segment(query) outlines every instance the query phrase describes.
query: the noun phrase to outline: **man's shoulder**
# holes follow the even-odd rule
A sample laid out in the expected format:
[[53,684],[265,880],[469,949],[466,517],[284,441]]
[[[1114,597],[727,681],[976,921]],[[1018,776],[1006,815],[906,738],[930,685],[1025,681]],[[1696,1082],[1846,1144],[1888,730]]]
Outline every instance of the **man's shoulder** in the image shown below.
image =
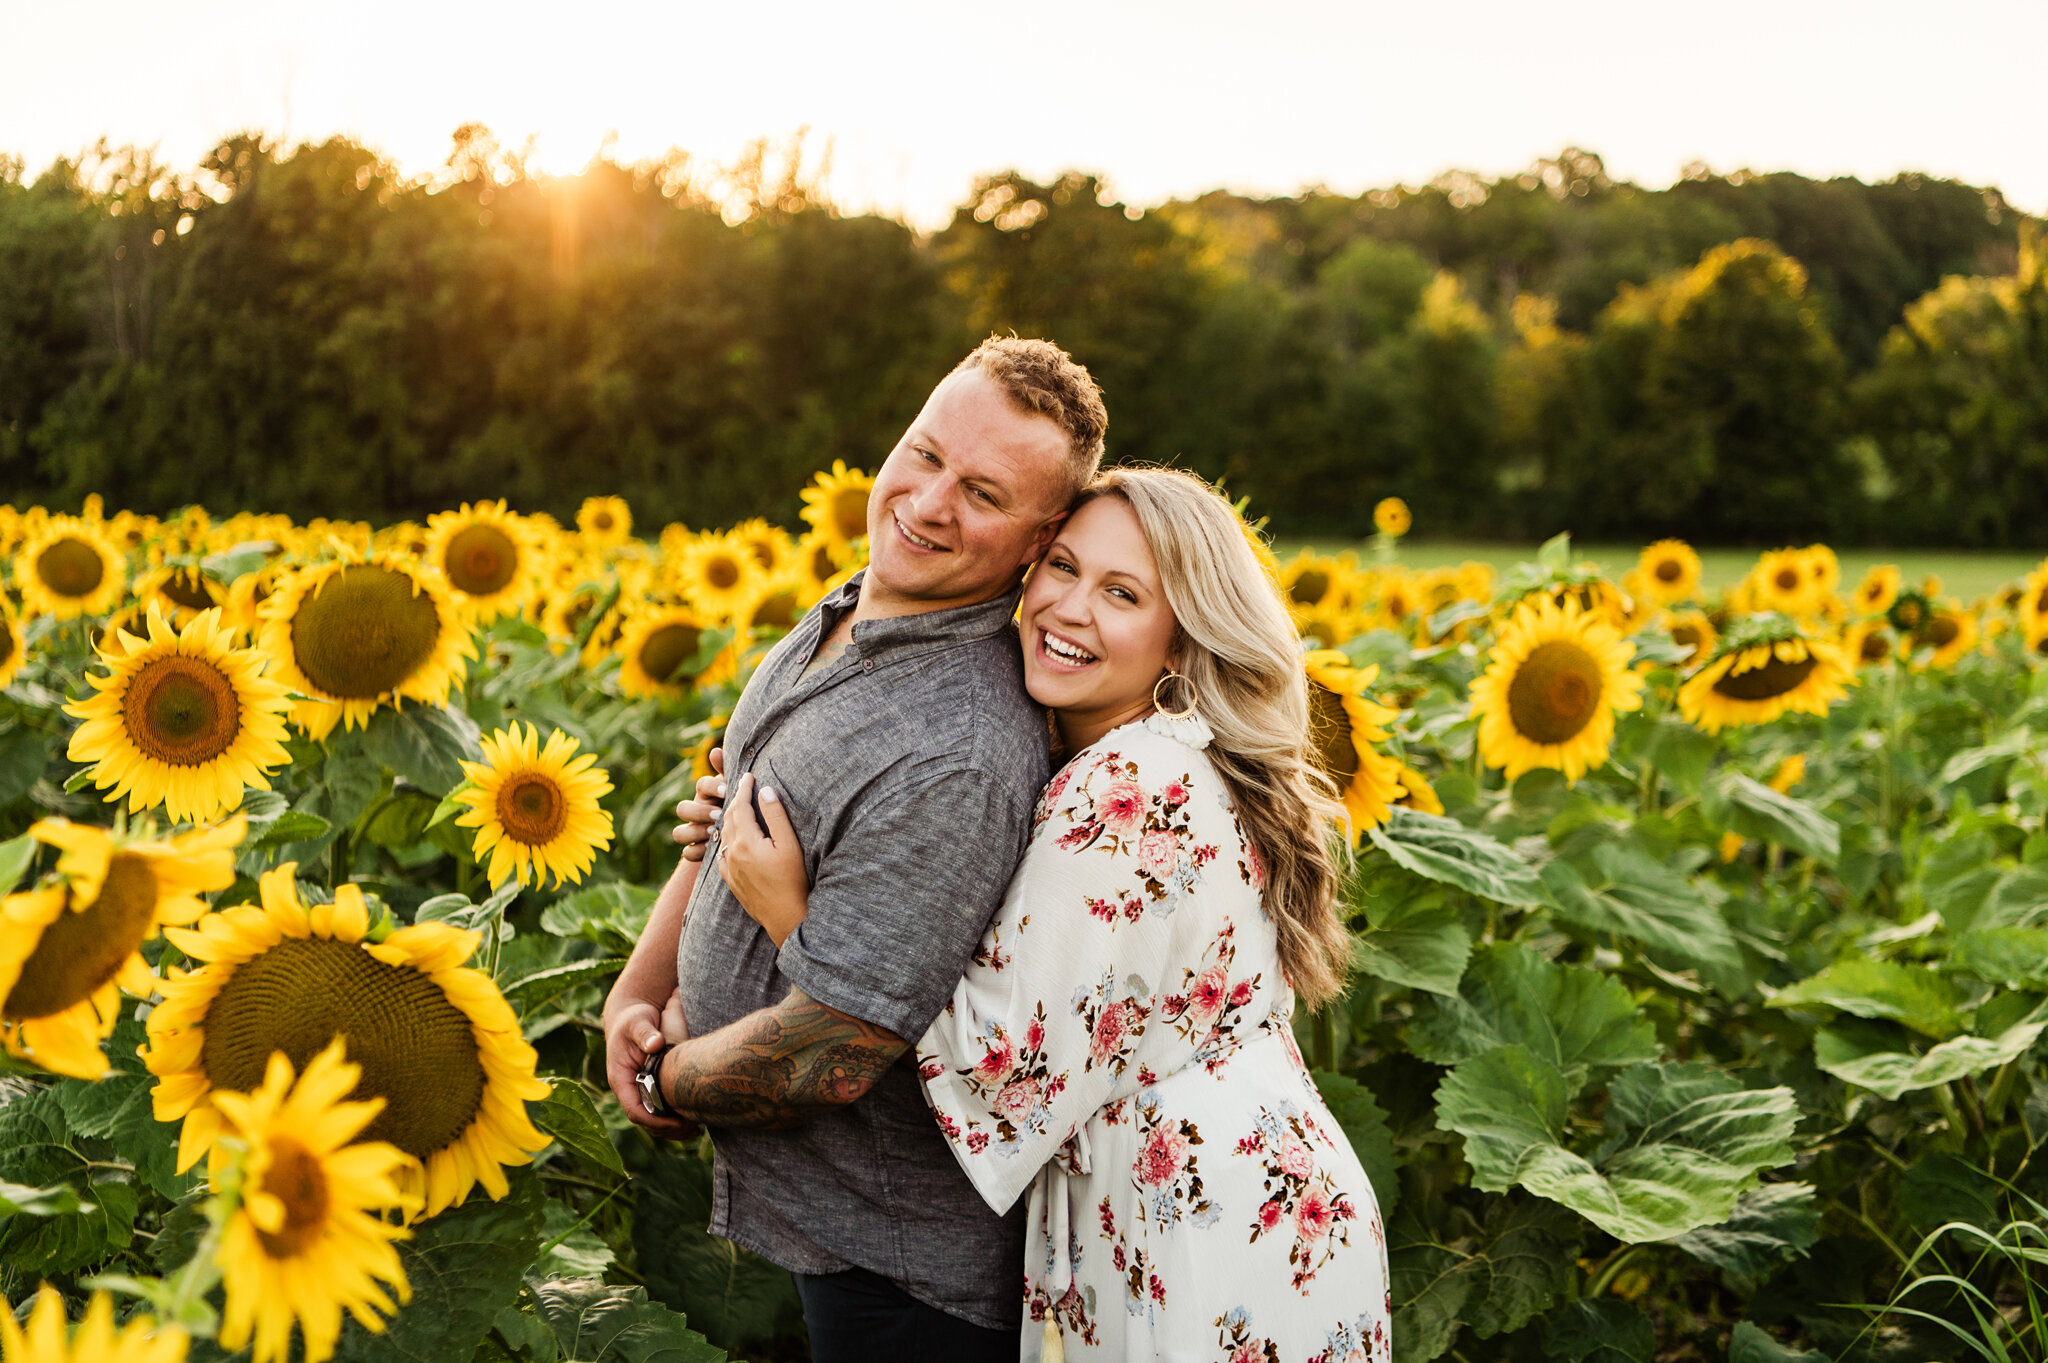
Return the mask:
[[921,749],[931,755],[950,754],[971,765],[994,764],[1007,767],[1032,758],[1043,764],[1049,735],[1044,712],[1025,691],[1021,655],[1013,626],[997,633],[961,643],[935,664],[930,682],[936,694],[919,740]]

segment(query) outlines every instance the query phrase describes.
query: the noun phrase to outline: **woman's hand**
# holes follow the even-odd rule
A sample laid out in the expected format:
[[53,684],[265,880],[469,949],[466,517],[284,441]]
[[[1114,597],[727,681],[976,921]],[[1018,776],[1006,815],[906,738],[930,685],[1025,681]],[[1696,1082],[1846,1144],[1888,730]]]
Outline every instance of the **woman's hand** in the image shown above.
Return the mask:
[[713,748],[707,756],[714,775],[698,779],[695,799],[680,801],[676,807],[676,815],[681,822],[672,829],[672,840],[682,846],[684,860],[702,861],[711,833],[721,819],[726,789],[723,748]]
[[751,772],[742,778],[729,806],[735,812],[725,817],[717,864],[721,875],[748,914],[757,921],[778,947],[806,916],[809,885],[802,852],[787,812],[773,788],[761,787],[758,804],[766,832],[752,815],[755,778]]

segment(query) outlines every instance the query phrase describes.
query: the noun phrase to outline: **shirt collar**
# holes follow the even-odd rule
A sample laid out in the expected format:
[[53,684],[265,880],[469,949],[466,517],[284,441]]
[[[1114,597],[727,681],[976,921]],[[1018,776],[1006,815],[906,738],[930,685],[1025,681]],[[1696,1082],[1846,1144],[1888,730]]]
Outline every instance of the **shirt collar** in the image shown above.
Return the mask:
[[[1008,628],[1016,615],[1022,591],[1021,583],[1006,594],[985,602],[935,611],[863,621],[854,625],[853,638],[863,657],[872,659],[941,644],[956,644],[992,636]],[[820,601],[823,628],[828,633],[841,615],[855,607],[867,569],[863,569]]]

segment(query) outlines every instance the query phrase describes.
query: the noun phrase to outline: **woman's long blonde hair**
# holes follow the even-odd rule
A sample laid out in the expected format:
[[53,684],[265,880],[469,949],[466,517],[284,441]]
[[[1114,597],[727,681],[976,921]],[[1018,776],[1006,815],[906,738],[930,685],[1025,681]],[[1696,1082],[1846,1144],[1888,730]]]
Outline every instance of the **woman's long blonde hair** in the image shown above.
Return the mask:
[[1120,468],[1108,471],[1083,492],[1075,507],[1100,497],[1114,497],[1131,507],[1156,564],[1166,599],[1178,623],[1178,670],[1193,692],[1167,687],[1159,699],[1175,710],[1190,701],[1216,735],[1209,751],[1246,834],[1266,866],[1265,905],[1277,925],[1280,963],[1291,985],[1312,1009],[1340,993],[1350,956],[1350,942],[1337,902],[1345,842],[1339,831],[1345,812],[1311,756],[1307,686],[1298,634],[1229,504],[1212,485],[1176,469]]

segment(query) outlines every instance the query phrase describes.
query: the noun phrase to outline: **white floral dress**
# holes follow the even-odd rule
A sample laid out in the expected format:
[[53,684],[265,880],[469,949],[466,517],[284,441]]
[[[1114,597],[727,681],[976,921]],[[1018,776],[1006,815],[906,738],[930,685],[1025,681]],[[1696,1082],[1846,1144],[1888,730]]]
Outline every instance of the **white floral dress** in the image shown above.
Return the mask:
[[1261,904],[1264,872],[1203,749],[1212,735],[1202,722],[1152,718],[1116,729],[1063,767],[1040,797],[1031,845],[967,975],[917,1048],[925,1094],[961,1165],[993,1208],[1004,1211],[1029,1189],[1023,1359],[1038,1360],[1054,1341],[1072,1359],[1228,1360],[1232,1363],[1382,1363],[1392,1357],[1383,1221],[1363,1170],[1315,1088],[1290,1034],[1293,992],[1280,971],[1274,926]]

